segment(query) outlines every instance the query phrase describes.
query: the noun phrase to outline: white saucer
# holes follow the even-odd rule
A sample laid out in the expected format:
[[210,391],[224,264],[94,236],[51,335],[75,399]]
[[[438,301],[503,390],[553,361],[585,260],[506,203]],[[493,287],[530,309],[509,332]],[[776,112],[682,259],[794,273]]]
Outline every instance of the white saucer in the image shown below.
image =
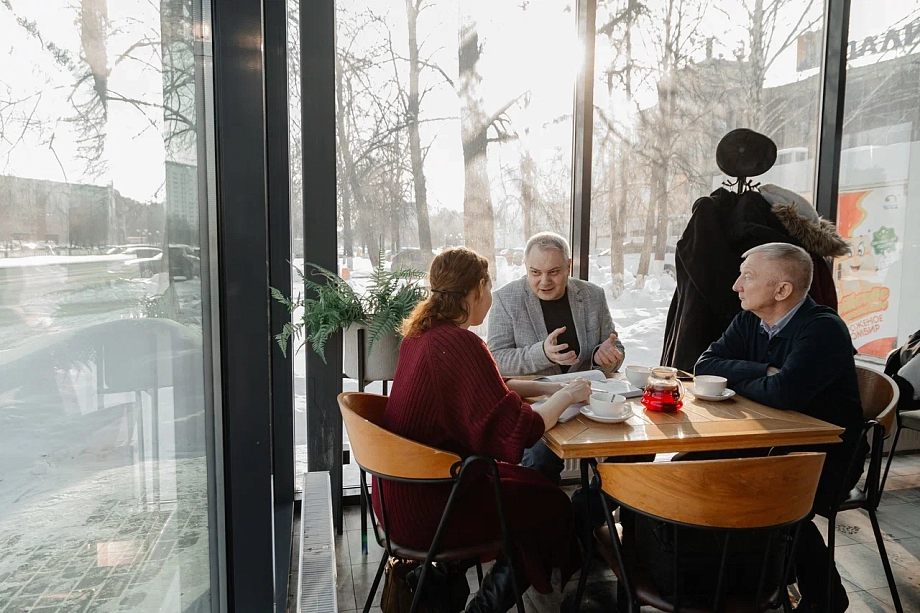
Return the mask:
[[690,385],[688,389],[695,397],[701,400],[712,401],[720,401],[728,399],[736,395],[734,391],[730,389],[725,389],[721,396],[717,396],[705,395],[698,392],[694,386]]
[[633,414],[631,407],[627,406],[626,412],[616,417],[608,417],[596,415],[588,405],[581,407],[581,413],[590,419],[602,423],[620,423],[629,419]]

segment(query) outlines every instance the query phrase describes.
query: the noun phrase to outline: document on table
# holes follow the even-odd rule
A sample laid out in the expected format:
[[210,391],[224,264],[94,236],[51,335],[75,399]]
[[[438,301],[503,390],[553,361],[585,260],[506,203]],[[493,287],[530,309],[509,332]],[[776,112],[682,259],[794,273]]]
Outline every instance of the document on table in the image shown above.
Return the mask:
[[[627,381],[623,380],[607,379],[604,373],[599,370],[589,370],[591,371],[574,372],[538,377],[535,381],[544,381],[564,383],[580,378],[590,380],[592,389],[600,389],[629,398],[642,396],[643,390],[632,385]],[[565,423],[578,415],[586,403],[576,403],[569,406],[558,419],[559,423]],[[536,401],[532,406],[540,406],[545,400]]]

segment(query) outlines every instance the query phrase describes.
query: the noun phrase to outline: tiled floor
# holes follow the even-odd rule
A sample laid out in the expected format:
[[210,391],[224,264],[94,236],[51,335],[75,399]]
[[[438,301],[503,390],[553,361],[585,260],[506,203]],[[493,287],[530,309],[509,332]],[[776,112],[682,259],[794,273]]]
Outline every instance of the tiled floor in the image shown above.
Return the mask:
[[[61,515],[61,500],[51,497],[27,517],[11,517],[0,523],[0,599],[0,613],[144,613],[180,611],[202,613],[209,610],[207,503],[204,459],[177,461],[173,471],[180,481],[199,483],[198,491],[182,494],[181,503],[139,504],[130,489],[131,477],[129,470],[115,470],[103,476],[98,475],[83,487],[75,487],[58,495],[66,500],[69,513]],[[177,593],[177,585],[188,591],[181,596]]]
[[[905,612],[920,613],[920,455],[896,457],[878,513],[883,535]],[[837,519],[836,550],[837,565],[850,597],[850,613],[894,611],[868,516],[859,510],[840,514]],[[346,511],[346,532],[336,539],[337,581],[339,612],[362,610],[383,550],[369,537],[369,554],[363,557],[360,547],[360,513],[358,507],[349,507]],[[615,611],[615,579],[609,570],[597,562],[592,569],[581,610],[587,613]],[[577,574],[560,595],[542,596],[529,589],[524,600],[528,613],[555,613],[567,609],[573,598],[577,579]],[[476,589],[475,570],[468,575],[472,592]],[[380,588],[377,592],[373,610],[379,611]],[[826,533],[826,522],[821,520],[821,529]]]

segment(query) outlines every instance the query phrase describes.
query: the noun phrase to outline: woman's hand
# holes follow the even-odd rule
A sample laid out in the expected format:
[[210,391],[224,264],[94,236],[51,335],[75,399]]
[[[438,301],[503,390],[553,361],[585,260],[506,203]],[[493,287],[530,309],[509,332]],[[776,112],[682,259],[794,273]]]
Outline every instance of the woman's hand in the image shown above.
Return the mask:
[[557,394],[562,394],[567,395],[568,405],[580,402],[587,402],[591,394],[591,389],[590,382],[583,378],[578,378],[562,387]]
[[585,402],[589,399],[591,392],[590,382],[582,377],[561,386],[557,384],[551,384],[558,386],[556,390],[544,403],[534,406],[533,410],[540,415],[544,422],[544,426],[547,430],[555,426],[560,415],[571,405],[578,402]]

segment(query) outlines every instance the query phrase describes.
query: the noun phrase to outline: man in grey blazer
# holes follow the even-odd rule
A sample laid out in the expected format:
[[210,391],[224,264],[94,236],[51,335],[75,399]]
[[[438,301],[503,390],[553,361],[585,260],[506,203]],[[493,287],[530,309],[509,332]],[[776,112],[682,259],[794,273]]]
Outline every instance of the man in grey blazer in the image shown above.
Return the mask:
[[506,376],[527,375],[546,375],[600,369],[609,376],[619,368],[625,358],[625,350],[617,335],[602,288],[589,282],[569,277],[571,258],[568,242],[557,234],[545,232],[534,235],[526,245],[524,259],[527,276],[504,285],[493,293],[493,304],[489,315],[488,344],[502,374]]

